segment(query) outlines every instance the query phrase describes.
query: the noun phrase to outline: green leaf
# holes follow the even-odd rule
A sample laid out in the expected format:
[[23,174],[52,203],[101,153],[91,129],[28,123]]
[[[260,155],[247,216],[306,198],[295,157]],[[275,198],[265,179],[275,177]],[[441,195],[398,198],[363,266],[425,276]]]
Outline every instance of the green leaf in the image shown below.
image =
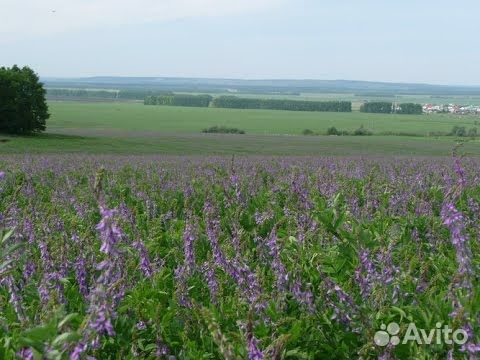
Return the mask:
[[8,232],[3,235],[2,239],[2,243],[4,243],[10,238],[14,231],[14,229],[10,229]]
[[395,306],[390,307],[396,312],[400,314],[401,318],[400,321],[404,320],[402,319],[404,318],[408,318],[408,317],[405,311],[400,308],[399,308]]
[[77,313],[71,313],[66,316],[60,321],[58,325],[58,329],[60,329],[66,324],[77,318],[80,315]]
[[57,347],[58,347],[66,343],[76,341],[80,339],[81,337],[78,333],[74,332],[66,332],[56,337],[52,342],[52,346]]
[[40,326],[35,328],[26,330],[22,335],[24,338],[34,340],[32,341],[46,342],[52,338],[56,335],[56,330],[57,329],[52,326]]
[[288,350],[285,355],[287,359],[288,358],[290,358],[305,359],[310,357],[304,352],[303,352],[299,349],[291,349],[293,350]]

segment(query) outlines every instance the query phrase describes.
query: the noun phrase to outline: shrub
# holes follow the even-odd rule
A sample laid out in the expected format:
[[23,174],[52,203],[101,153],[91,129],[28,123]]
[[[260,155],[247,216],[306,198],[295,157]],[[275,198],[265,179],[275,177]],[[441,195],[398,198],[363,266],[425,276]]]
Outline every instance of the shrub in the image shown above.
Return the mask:
[[338,130],[334,127],[329,127],[327,130],[327,135],[338,135],[340,134]]
[[302,132],[303,135],[313,135],[316,133],[313,130],[309,129],[304,129]]
[[452,129],[450,135],[454,136],[463,137],[467,135],[467,132],[465,127],[464,126],[460,126],[454,125]]
[[210,103],[213,97],[209,95],[201,95],[179,94],[175,94],[171,93],[157,96],[149,96],[145,98],[144,103],[146,105],[155,105],[174,106],[197,107],[209,107]]
[[448,136],[452,134],[447,132],[441,131],[429,131],[427,134],[428,137],[433,137]]
[[361,127],[355,130],[353,134],[353,135],[358,136],[365,136],[372,135],[372,132],[371,132],[365,128],[364,127],[362,124]]
[[[401,132],[391,131],[383,131],[385,132],[381,132],[380,135],[389,136],[400,136],[419,137],[423,137],[424,135],[420,133],[411,132],[407,132],[399,131]],[[427,133],[430,134],[432,133]]]
[[233,134],[245,134],[245,132],[246,131],[235,128],[228,128],[223,126],[219,127],[217,126],[212,126],[214,127],[207,128],[202,130],[203,133],[214,133]]
[[468,135],[470,137],[476,137],[477,135],[477,128],[475,127],[470,129],[469,128]]

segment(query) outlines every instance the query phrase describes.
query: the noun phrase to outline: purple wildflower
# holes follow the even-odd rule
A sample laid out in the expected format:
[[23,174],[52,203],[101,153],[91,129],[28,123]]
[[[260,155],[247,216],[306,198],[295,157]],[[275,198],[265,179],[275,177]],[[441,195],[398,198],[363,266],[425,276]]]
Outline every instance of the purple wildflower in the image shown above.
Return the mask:
[[[211,220],[207,219],[207,237],[209,238],[215,264],[226,272],[237,283],[238,287],[242,290],[242,294],[249,304],[254,304],[258,311],[265,308],[266,304],[258,302],[262,292],[255,274],[246,264],[241,261],[238,255],[234,259],[230,260],[226,258],[220,246],[218,238],[219,232],[219,220]],[[205,212],[209,214],[213,213],[212,208],[207,202],[205,208]],[[177,276],[177,272],[181,269],[176,269],[176,278]]]
[[119,253],[116,247],[117,243],[121,241],[122,237],[122,233],[114,221],[114,217],[116,213],[116,209],[107,209],[103,207],[100,207],[100,211],[102,218],[96,229],[100,232],[100,236],[102,240],[102,244],[99,251],[111,256],[115,256]]
[[7,287],[8,291],[10,295],[10,302],[14,309],[16,313],[19,320],[23,322],[26,318],[25,317],[22,301],[19,290],[12,276],[7,276],[4,281]]
[[248,355],[249,360],[260,360],[264,359],[264,355],[262,351],[259,349],[258,345],[258,341],[255,337],[253,333],[253,324],[251,320],[251,318],[247,324],[246,333],[247,345],[247,349]]
[[235,195],[238,202],[241,198],[241,193],[239,181],[239,177],[235,173],[230,176],[231,185],[232,184],[233,186],[235,191]]
[[228,265],[225,257],[221,249],[219,241],[219,220],[208,220],[207,223],[207,235],[210,241],[212,249],[214,259],[216,264],[221,267],[224,268]]
[[82,353],[83,353],[87,350],[88,346],[83,342],[79,342],[75,347],[73,351],[70,354],[70,360],[79,360]]
[[466,324],[468,325],[463,326],[463,330],[467,333],[468,339],[466,343],[461,346],[460,351],[461,351],[468,354],[469,355],[469,359],[477,359],[476,353],[480,353],[480,344],[474,342],[475,336],[474,330],[470,324]]
[[86,265],[85,259],[81,256],[80,256],[75,263],[75,272],[77,281],[79,286],[79,290],[83,297],[87,299],[89,293],[88,288],[87,278]]
[[[314,313],[315,311],[314,298],[312,291],[309,289],[305,290],[302,290],[300,281],[297,279],[298,280],[294,281],[291,287],[291,291],[293,295],[297,301],[308,309],[310,313]],[[308,289],[310,286],[310,284],[308,284]]]
[[156,350],[155,355],[157,359],[160,359],[166,355],[170,354],[168,353],[170,352],[168,347],[165,345],[161,339],[158,339],[157,342],[156,346]]
[[202,268],[204,276],[206,280],[210,293],[212,303],[216,304],[217,302],[217,297],[219,289],[219,287],[217,279],[215,273],[215,271],[211,264],[207,263],[205,263]]
[[[116,210],[108,210],[100,205],[100,211],[102,218],[96,228],[100,233],[102,244],[100,250],[107,255],[106,259],[99,263],[96,268],[101,272],[96,281],[96,286],[88,295],[90,302],[88,310],[89,316],[88,325],[84,333],[83,339],[77,345],[72,353],[70,354],[71,358],[78,359],[83,352],[87,351],[89,347],[96,350],[100,345],[100,335],[115,336],[115,331],[112,324],[112,319],[116,318],[115,306],[118,306],[125,293],[125,286],[122,280],[123,276],[122,263],[123,258],[122,254],[116,247],[117,243],[121,240],[123,235],[114,220]],[[84,274],[82,269],[82,261],[76,263],[76,270],[79,282],[84,282]],[[89,290],[84,288],[82,292]]]
[[464,277],[464,281],[463,285],[467,288],[471,288],[471,284],[467,283],[467,277],[471,274],[472,270],[471,262],[472,254],[468,242],[468,236],[466,233],[466,227],[463,214],[457,210],[454,204],[450,202],[445,202],[442,208],[441,215],[443,223],[450,230],[452,243],[455,247],[459,274]]
[[0,171],[0,182],[2,179],[3,181],[6,175],[4,171]]
[[258,225],[262,225],[266,222],[272,219],[273,219],[273,214],[271,211],[260,213],[257,210],[254,215],[256,224]]
[[187,282],[188,276],[188,272],[185,266],[180,266],[175,269],[174,273],[174,277],[176,282],[176,287],[175,285],[177,299],[179,304],[184,307],[190,308],[192,305],[188,296],[188,286]]
[[44,280],[42,280],[42,281],[38,287],[38,291],[41,302],[45,304],[46,303],[48,302],[50,298],[50,294],[47,286]]
[[242,291],[242,295],[249,304],[254,306],[256,310],[261,311],[265,309],[266,305],[265,303],[261,301],[262,290],[258,281],[256,274],[245,264],[238,259],[232,259],[228,264],[226,270],[228,274],[232,277]]
[[147,329],[147,325],[144,323],[146,322],[140,321],[138,323],[137,321],[136,328],[139,330],[143,330]]
[[269,250],[269,253],[272,258],[272,268],[276,276],[277,280],[277,287],[278,291],[283,292],[286,290],[289,277],[284,265],[283,264],[280,257],[280,253],[277,242],[277,237],[275,229],[273,229],[266,244]]
[[39,242],[38,240],[38,246],[40,250],[40,256],[42,261],[43,267],[45,272],[49,273],[53,272],[53,262],[50,256],[47,245],[44,241],[40,240]]
[[258,348],[258,340],[253,336],[246,340],[248,341],[247,342],[248,356],[250,360],[260,360],[264,359],[264,355],[262,351]]
[[112,316],[114,315],[113,311],[109,305],[106,298],[106,294],[99,289],[96,289],[94,296],[96,297],[97,303],[92,304],[94,305],[90,307],[90,312],[94,313],[93,320],[90,324],[90,326],[98,335],[107,334],[110,336],[114,336],[115,334],[111,321]]
[[29,348],[22,348],[21,350],[17,352],[17,356],[21,358],[23,360],[32,360],[34,359],[34,355],[32,350]]
[[195,267],[195,257],[194,248],[196,237],[196,229],[191,222],[186,222],[185,229],[183,235],[184,250],[185,262],[187,267],[191,272]]
[[459,158],[455,158],[454,161],[454,168],[455,172],[457,175],[457,183],[461,189],[465,188],[467,186],[467,182],[464,169],[463,168],[461,164],[461,160]]
[[367,299],[370,295],[375,279],[377,276],[374,265],[369,258],[369,254],[368,250],[361,250],[359,256],[360,260],[360,264],[355,273],[355,278],[360,288],[360,292],[363,299]]
[[32,245],[33,244],[35,240],[33,224],[30,220],[26,219],[24,223],[24,231],[30,245]]
[[[323,287],[325,291],[327,296],[325,302],[328,307],[332,308],[333,312],[332,319],[336,319],[338,318],[340,322],[347,325],[351,322],[352,318],[351,313],[357,313],[357,307],[350,295],[345,292],[341,287],[334,282],[330,278],[326,277],[323,282]],[[331,295],[335,294],[338,300],[339,301],[335,301]]]
[[142,271],[145,277],[150,278],[153,274],[153,270],[149,259],[147,250],[143,242],[139,241],[138,241],[134,243],[133,242],[133,247],[138,250],[140,258],[140,268]]
[[24,279],[26,282],[32,277],[36,270],[36,267],[34,262],[29,260],[30,261],[27,261],[24,267],[23,275]]

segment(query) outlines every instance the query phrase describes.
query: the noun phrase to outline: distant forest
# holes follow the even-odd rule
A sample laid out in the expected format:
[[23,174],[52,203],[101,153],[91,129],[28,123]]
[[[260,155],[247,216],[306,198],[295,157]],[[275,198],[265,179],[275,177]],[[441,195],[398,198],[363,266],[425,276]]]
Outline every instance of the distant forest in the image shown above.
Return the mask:
[[304,101],[292,100],[270,99],[248,98],[243,98],[232,96],[221,96],[213,99],[212,104],[213,107],[224,108],[249,109],[266,109],[277,110],[300,111],[314,111],[337,112],[352,112],[352,103],[348,101]]
[[242,93],[280,95],[293,95],[303,93],[337,93],[354,94],[358,96],[414,95],[432,95],[436,96],[447,95],[457,96],[462,95],[480,95],[480,87],[468,86],[457,86],[418,84],[388,83],[344,80],[246,80],[222,79],[172,78],[135,77],[93,77],[89,78],[41,78],[47,88],[54,89],[113,89],[120,90],[120,96],[124,91],[123,98],[127,96],[143,99],[149,94],[135,95],[137,91],[142,92],[149,92],[156,95],[160,92],[220,93],[231,92]]
[[320,111],[343,112],[352,112],[352,103],[345,101],[304,101],[277,99],[243,98],[232,96],[221,96],[215,98],[209,95],[168,94],[157,96],[149,96],[145,98],[144,105],[182,106],[201,107],[231,108],[240,109],[263,109],[278,110],[301,111]]
[[143,101],[146,97],[159,94],[159,91],[130,89],[114,90],[92,89],[81,89],[47,88],[47,97],[51,99],[79,99],[102,100],[139,100]]
[[399,104],[395,106],[392,102],[368,102],[360,106],[360,112],[371,113],[383,113],[388,114],[392,113],[403,114],[422,114],[423,112],[422,105],[413,103],[405,103]]

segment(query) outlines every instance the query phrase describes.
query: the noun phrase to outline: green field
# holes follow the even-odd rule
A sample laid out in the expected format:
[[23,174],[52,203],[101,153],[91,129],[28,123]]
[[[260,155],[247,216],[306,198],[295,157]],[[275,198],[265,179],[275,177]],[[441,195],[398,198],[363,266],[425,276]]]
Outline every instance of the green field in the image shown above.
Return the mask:
[[449,132],[454,125],[464,126],[468,128],[475,126],[475,121],[480,121],[479,117],[443,115],[399,115],[369,114],[357,112],[347,113],[313,112],[296,112],[272,110],[250,110],[178,107],[160,106],[145,106],[139,103],[92,103],[70,102],[50,102],[52,117],[48,123],[48,131],[73,134],[89,134],[103,132],[128,132],[129,136],[132,131],[142,132],[199,133],[204,128],[216,125],[240,128],[250,134],[277,134],[298,135],[306,128],[323,133],[332,125],[339,129],[353,131],[362,125],[377,134],[384,132],[400,132],[425,135],[433,131]]
[[[294,112],[282,111],[146,106],[139,103],[112,103],[50,102],[50,108],[52,116],[48,123],[47,133],[40,136],[28,137],[0,137],[0,153],[24,153],[28,152],[51,153],[71,152],[136,154],[153,153],[178,154],[206,154],[311,155],[449,155],[457,143],[456,139],[448,137],[425,137],[431,131],[449,132],[454,125],[472,128],[479,119],[474,117],[442,115],[420,116],[367,114],[361,113]],[[301,136],[301,131],[307,128],[323,134],[331,125],[343,130],[353,131],[362,125],[374,132],[375,136],[360,137],[350,136]],[[215,125],[236,127],[247,131],[246,135],[201,134],[201,129]],[[480,156],[480,142],[476,140],[463,145],[463,151]],[[382,136],[384,132],[413,134],[417,136]]]

